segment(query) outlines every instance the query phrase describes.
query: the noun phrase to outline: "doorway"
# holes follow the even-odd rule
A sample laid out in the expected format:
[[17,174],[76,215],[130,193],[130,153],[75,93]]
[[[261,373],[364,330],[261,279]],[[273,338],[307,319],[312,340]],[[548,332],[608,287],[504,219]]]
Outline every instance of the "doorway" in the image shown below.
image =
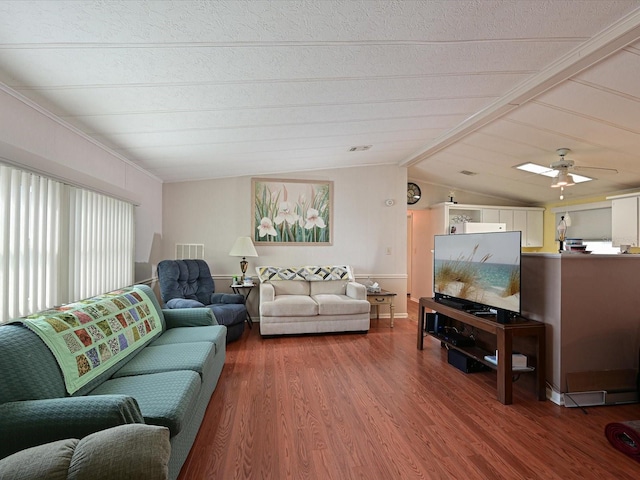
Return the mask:
[[412,290],[412,260],[413,250],[412,243],[413,221],[413,214],[409,211],[407,214],[407,263],[406,267],[407,275],[407,282],[406,286],[407,290],[407,297],[410,298]]

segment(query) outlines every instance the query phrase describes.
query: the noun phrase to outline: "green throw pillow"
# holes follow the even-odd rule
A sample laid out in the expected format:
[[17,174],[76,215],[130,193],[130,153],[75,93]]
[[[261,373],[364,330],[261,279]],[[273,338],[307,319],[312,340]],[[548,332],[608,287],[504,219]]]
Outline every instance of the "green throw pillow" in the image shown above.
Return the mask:
[[157,480],[168,479],[168,464],[170,453],[169,430],[163,427],[141,424],[128,424],[97,432],[81,439],[77,446],[69,468],[69,480]]
[[52,480],[66,480],[69,467],[74,453],[74,449],[80,441],[76,439],[66,439],[26,449],[0,460],[0,479],[23,480],[43,479]]

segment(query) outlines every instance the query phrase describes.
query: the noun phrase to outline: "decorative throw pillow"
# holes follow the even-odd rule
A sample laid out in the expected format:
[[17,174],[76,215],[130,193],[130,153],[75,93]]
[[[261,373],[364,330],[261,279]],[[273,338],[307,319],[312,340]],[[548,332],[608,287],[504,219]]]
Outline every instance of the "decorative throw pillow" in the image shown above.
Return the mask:
[[170,300],[166,303],[166,306],[171,309],[176,308],[191,308],[204,307],[205,305],[199,301],[190,299],[175,298]]
[[307,274],[306,273],[305,278],[307,281],[323,281],[324,279],[323,277],[317,274]]
[[127,424],[97,432],[81,439],[77,446],[69,468],[69,480],[161,480],[168,479],[168,464],[170,453],[169,431],[166,427],[162,427],[142,424]]
[[66,480],[74,449],[80,441],[76,439],[66,439],[26,449],[0,460],[0,479],[25,480],[41,479],[54,480]]

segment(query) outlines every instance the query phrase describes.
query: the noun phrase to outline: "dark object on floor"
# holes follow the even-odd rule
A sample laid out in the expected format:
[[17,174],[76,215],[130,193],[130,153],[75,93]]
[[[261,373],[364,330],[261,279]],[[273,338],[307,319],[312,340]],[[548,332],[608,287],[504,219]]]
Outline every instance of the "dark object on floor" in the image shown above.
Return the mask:
[[479,362],[456,350],[450,349],[448,352],[448,363],[465,373],[472,373],[490,370],[490,368],[480,362]]
[[438,336],[440,339],[453,345],[459,347],[467,347],[474,346],[475,342],[473,338],[464,335],[457,332],[452,331],[448,331],[443,333],[439,333]]
[[628,456],[640,462],[640,420],[635,421],[617,422],[607,424],[605,428],[605,434],[610,443],[617,449]]
[[158,265],[158,277],[160,285],[161,296],[166,308],[182,308],[207,307],[211,309],[218,323],[227,327],[227,342],[238,339],[244,331],[244,322],[248,318],[243,295],[230,293],[215,293],[215,284],[210,272],[208,265],[204,260],[196,259],[188,259],[186,260],[163,260]]

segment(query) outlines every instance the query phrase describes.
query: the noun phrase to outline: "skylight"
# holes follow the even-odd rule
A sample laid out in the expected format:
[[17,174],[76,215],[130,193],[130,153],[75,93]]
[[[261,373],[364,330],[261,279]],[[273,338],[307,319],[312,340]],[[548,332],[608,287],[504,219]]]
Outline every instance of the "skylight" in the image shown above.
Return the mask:
[[[558,176],[558,171],[552,168],[532,163],[527,163],[515,166],[515,168],[532,173],[546,176],[552,178]],[[569,175],[571,175],[575,183],[580,183],[590,181],[594,179],[589,177],[588,177],[569,172]]]

